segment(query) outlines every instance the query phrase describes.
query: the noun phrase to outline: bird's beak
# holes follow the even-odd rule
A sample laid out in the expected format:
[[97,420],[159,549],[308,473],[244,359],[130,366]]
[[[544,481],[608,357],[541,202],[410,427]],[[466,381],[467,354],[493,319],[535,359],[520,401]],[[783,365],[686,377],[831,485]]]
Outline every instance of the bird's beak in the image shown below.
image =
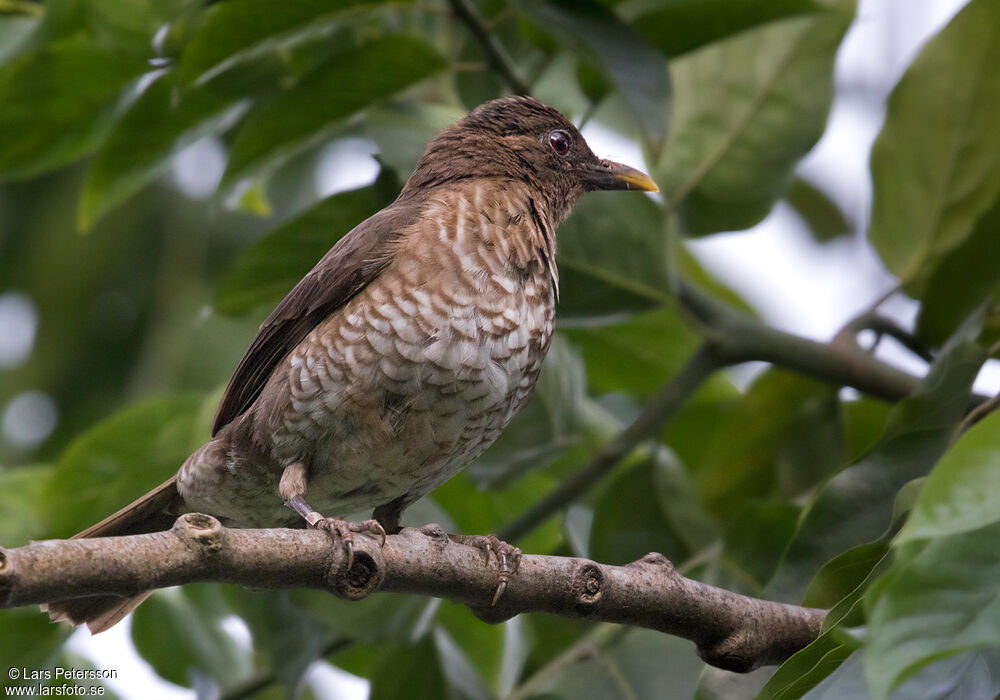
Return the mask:
[[623,164],[608,160],[600,160],[596,166],[586,172],[584,178],[588,188],[592,190],[633,190],[655,192],[659,189],[655,182],[646,174],[638,170]]

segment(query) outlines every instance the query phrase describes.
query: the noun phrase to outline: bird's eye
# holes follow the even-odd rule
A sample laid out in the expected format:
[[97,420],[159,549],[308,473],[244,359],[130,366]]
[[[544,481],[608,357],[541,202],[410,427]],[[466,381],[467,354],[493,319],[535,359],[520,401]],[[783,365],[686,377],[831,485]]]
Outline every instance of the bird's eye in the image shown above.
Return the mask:
[[565,156],[568,152],[570,148],[570,138],[563,130],[555,130],[549,133],[548,140],[553,151],[559,156]]

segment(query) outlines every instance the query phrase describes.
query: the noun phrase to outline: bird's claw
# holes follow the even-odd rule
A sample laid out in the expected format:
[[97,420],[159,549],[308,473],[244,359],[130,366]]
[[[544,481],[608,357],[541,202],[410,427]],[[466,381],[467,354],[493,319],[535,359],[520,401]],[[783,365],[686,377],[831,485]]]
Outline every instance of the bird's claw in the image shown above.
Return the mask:
[[522,555],[520,549],[501,540],[494,534],[484,536],[478,535],[465,535],[451,536],[454,541],[481,549],[489,563],[491,556],[496,558],[498,567],[499,577],[497,588],[491,602],[491,607],[495,606],[505,591],[511,579],[518,571]]
[[347,570],[353,568],[354,558],[353,534],[370,534],[380,539],[380,546],[384,546],[386,541],[386,533],[383,527],[375,520],[369,520],[358,522],[350,522],[335,518],[324,517],[314,511],[305,518],[310,528],[326,531],[334,542],[342,544],[347,554]]

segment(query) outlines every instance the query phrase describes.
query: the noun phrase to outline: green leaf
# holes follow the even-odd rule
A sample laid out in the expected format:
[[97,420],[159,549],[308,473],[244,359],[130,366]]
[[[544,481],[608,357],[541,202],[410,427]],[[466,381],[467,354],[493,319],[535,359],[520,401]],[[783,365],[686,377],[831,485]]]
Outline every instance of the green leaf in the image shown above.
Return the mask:
[[975,647],[1000,645],[1000,598],[997,594],[997,582],[1000,578],[1000,549],[996,546],[1000,533],[1000,523],[994,522],[986,527],[932,540],[922,547],[911,544],[900,545],[896,563],[873,587],[866,601],[869,618],[869,644],[865,653],[866,676],[876,700],[884,698],[905,679],[934,661]]
[[[185,47],[179,68],[186,82],[197,80],[206,81],[221,73],[267,53],[284,51],[298,43],[311,39],[321,39],[346,20],[385,3],[372,0],[288,0],[278,3],[267,0],[241,0],[235,3],[218,3],[210,8],[203,22]],[[406,0],[397,0],[393,4],[402,4]]]
[[795,18],[760,27],[693,52],[672,63],[675,110],[667,145],[652,171],[669,204],[677,210],[685,233],[696,235],[748,228],[761,220],[791,184],[794,166],[814,145],[824,130],[833,94],[833,64],[841,40],[852,18],[852,13],[838,10],[811,17]]
[[267,665],[286,688],[290,696],[300,692],[306,672],[313,663],[321,657],[328,635],[322,625],[291,601],[288,591],[252,591],[232,586],[221,587],[221,592],[229,608],[241,617],[251,632],[255,652],[266,659]]
[[376,107],[367,113],[363,124],[365,132],[378,146],[378,159],[380,163],[393,169],[401,180],[405,180],[414,169],[430,141],[447,127],[461,119],[466,113],[450,105],[402,102]]
[[[936,662],[911,677],[892,693],[891,700],[966,700],[995,698],[1000,681],[1000,647],[974,649]],[[825,682],[805,696],[806,700],[871,700],[872,695],[865,677],[861,653],[852,657]]]
[[242,315],[264,306],[274,306],[316,264],[337,241],[357,225],[376,212],[382,204],[374,186],[332,195],[322,200],[304,212],[267,234],[247,250],[232,266],[217,291],[213,306],[221,313],[232,315]]
[[641,398],[651,396],[685,364],[700,344],[701,338],[673,308],[661,308],[639,314],[622,323],[591,328],[567,328],[564,332],[584,356],[590,390],[595,393],[627,392]]
[[0,687],[7,687],[9,677],[8,668],[42,668],[51,662],[54,652],[70,633],[65,625],[53,625],[46,615],[40,612],[36,606],[18,608],[0,610],[0,628],[4,629],[4,634],[0,635],[0,655],[5,667],[0,675]]
[[994,412],[976,424],[945,454],[926,480],[908,520],[895,542],[898,546],[916,540],[950,535],[987,526],[1000,520],[1000,413]]
[[785,196],[786,201],[801,218],[817,242],[823,243],[852,232],[853,227],[839,208],[825,193],[804,179],[798,177],[792,184]]
[[669,559],[681,561],[689,555],[690,551],[674,530],[664,515],[658,495],[656,466],[653,460],[648,459],[618,472],[603,492],[595,507],[593,525],[591,529],[590,552],[592,558],[603,563],[621,565],[639,559],[649,552],[660,552]]
[[1000,287],[1000,267],[996,263],[1000,256],[1000,198],[987,213],[979,219],[967,241],[942,257],[930,273],[922,298],[917,324],[917,335],[934,345],[940,345],[957,329],[960,324],[988,299],[995,298]]
[[[696,484],[701,498],[713,512],[719,515],[735,513],[748,498],[769,498],[776,490],[790,496],[798,493],[802,485],[821,477],[842,464],[843,449],[839,442],[835,411],[830,410],[835,390],[825,384],[780,370],[770,370],[759,377],[745,395],[738,409],[710,433],[709,446],[695,474]],[[804,430],[824,439],[816,445],[803,446],[799,441],[799,432]],[[792,465],[786,464],[788,456],[805,448],[809,458]],[[783,477],[782,471],[790,471],[792,475]],[[796,466],[802,474],[793,473]]]
[[197,674],[203,674],[214,680],[217,686],[225,687],[246,678],[253,669],[248,652],[223,630],[221,623],[231,612],[225,604],[220,587],[213,584],[190,584],[180,588],[158,590],[137,609],[132,618],[132,638],[137,651],[164,679],[181,686],[194,687]]
[[[785,661],[756,696],[755,700],[795,700],[804,696],[826,678],[837,671],[855,650],[856,645],[845,643],[839,633],[839,626],[856,623],[862,611],[863,596],[868,587],[890,564],[886,544],[861,545],[830,561],[817,576],[816,581],[836,581],[834,589],[842,589],[845,593],[831,608],[824,621],[823,630],[818,638]],[[825,598],[832,589],[818,598]]]
[[680,638],[649,630],[602,626],[586,635],[577,635],[576,643],[587,648],[581,655],[577,646],[565,650],[581,657],[573,664],[555,662],[541,671],[537,677],[529,679],[532,700],[552,699],[595,700],[645,698],[688,698],[692,696],[704,666],[694,654],[691,643]]
[[823,564],[847,549],[876,539],[884,535],[891,525],[896,494],[906,483],[927,473],[947,449],[955,429],[968,407],[971,386],[984,360],[984,352],[972,343],[960,343],[940,357],[916,393],[900,402],[891,412],[881,440],[861,461],[836,475],[817,493],[802,519],[797,532],[769,589],[769,596],[797,601],[805,591],[805,585]]
[[440,56],[423,41],[409,36],[396,35],[376,40],[335,56],[310,72],[288,91],[249,115],[236,135],[222,187],[228,188],[251,171],[260,169],[268,161],[288,155],[320,138],[334,126],[361,110],[425,79],[442,69],[444,64]]
[[126,111],[95,155],[83,186],[78,211],[78,227],[87,231],[99,217],[131,196],[168,169],[174,156],[187,146],[203,137],[223,131],[233,125],[249,106],[247,102],[220,97],[207,88],[180,89],[173,72],[159,77]]
[[610,9],[594,0],[548,0],[548,2],[523,2],[519,5],[540,29],[558,36],[566,47],[576,52],[593,65],[600,68],[622,96],[636,120],[645,141],[654,153],[659,153],[665,140],[670,111],[670,79],[665,58],[637,32],[623,21]]
[[110,116],[126,86],[149,67],[144,61],[115,54],[79,39],[47,45],[16,57],[0,67],[0,133],[0,178],[24,178],[57,168],[84,156],[99,144],[110,129]]
[[401,697],[410,700],[436,700],[451,697],[448,686],[434,641],[429,636],[412,646],[394,645],[386,648],[369,677],[371,682],[369,700],[396,700]]
[[[472,614],[466,606],[442,601],[436,612],[435,620],[441,632],[446,632],[447,636],[438,643],[443,656],[452,655],[451,647],[456,646],[464,652],[458,663],[468,665],[475,675],[480,686],[479,693],[483,692],[482,686],[488,683],[492,692],[498,695],[508,693],[501,686],[508,682],[513,684],[514,678],[506,679],[504,675],[513,673],[516,679],[519,669],[503,667],[505,646],[512,634],[524,636],[518,629],[523,625],[515,618],[499,625],[486,625]],[[521,640],[521,646],[526,642]]]
[[46,529],[38,512],[38,501],[45,485],[52,475],[53,467],[46,465],[33,465],[16,468],[0,469],[0,545],[9,548],[25,545],[29,540],[43,538]]
[[563,327],[569,321],[589,324],[603,317],[645,309],[671,301],[665,229],[662,211],[647,197],[631,192],[610,194],[596,193],[583,198],[567,221],[559,229],[559,247],[557,260],[560,274],[559,320]]
[[729,516],[724,539],[725,558],[752,578],[761,590],[772,575],[780,562],[781,554],[794,534],[801,509],[791,504],[773,499],[765,501],[753,500],[738,509],[734,515]]
[[0,62],[5,61],[19,50],[25,47],[27,38],[38,28],[40,21],[38,17],[20,16],[0,16]]
[[813,0],[770,0],[763,2],[756,0],[658,0],[648,9],[644,7],[642,12],[630,22],[652,43],[664,53],[672,58],[756,26],[791,16],[822,11],[822,7]]
[[994,203],[1000,190],[1000,161],[994,156],[1000,149],[1000,131],[996,127],[996,115],[1000,110],[1000,84],[992,73],[1000,62],[1000,45],[993,39],[1000,30],[1000,6],[992,0],[971,0],[922,51],[891,94],[885,124],[873,148],[871,162],[874,192],[870,238],[888,269],[919,294],[933,263],[968,239],[978,218]]
[[202,402],[201,395],[184,394],[176,396],[150,399],[127,407],[79,436],[65,450],[43,492],[41,502],[42,514],[52,537],[67,537],[113,513],[174,474],[188,456],[207,436],[207,432],[197,419]]

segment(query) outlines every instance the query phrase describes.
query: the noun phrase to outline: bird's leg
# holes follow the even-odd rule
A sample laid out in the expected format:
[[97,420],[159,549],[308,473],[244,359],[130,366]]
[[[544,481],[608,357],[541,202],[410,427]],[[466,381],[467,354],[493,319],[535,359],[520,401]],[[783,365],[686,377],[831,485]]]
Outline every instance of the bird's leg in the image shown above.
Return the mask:
[[400,523],[403,512],[407,504],[406,495],[399,497],[388,503],[377,507],[374,511],[372,517],[379,522],[387,533],[392,534],[398,533],[401,529]]
[[311,528],[325,530],[336,543],[342,543],[348,554],[347,569],[352,568],[354,559],[353,533],[368,533],[380,538],[380,546],[384,545],[386,540],[386,532],[376,519],[359,522],[348,522],[341,519],[326,517],[314,510],[305,500],[306,482],[306,467],[301,463],[294,463],[283,470],[279,485],[279,493],[286,505],[298,513]]
[[520,549],[501,540],[494,534],[484,535],[457,535],[453,534],[449,536],[452,541],[482,550],[488,562],[492,554],[496,557],[499,571],[499,583],[490,606],[495,606],[504,592],[512,576],[517,573],[522,555]]

